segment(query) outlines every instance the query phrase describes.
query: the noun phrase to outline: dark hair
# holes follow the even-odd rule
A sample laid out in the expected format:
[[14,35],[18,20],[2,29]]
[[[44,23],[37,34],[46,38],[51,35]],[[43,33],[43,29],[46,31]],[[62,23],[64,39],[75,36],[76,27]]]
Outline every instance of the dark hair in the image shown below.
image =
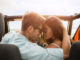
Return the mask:
[[44,18],[36,13],[32,12],[28,13],[26,13],[23,17],[22,22],[22,26],[21,30],[24,31],[31,25],[32,26],[35,28],[37,28],[44,22]]
[[59,18],[55,17],[51,17],[47,18],[47,19],[45,23],[46,25],[50,27],[53,33],[53,36],[56,38],[54,39],[50,39],[48,42],[52,43],[55,39],[58,39],[61,41],[63,40],[63,27],[62,23]]

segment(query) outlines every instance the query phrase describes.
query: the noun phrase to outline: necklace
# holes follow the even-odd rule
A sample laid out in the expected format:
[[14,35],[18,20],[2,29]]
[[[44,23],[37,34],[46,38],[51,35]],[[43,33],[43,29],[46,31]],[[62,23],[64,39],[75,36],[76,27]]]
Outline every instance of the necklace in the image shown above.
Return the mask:
[[56,48],[60,48],[61,47],[57,44],[53,43],[51,43],[52,45],[58,47]]

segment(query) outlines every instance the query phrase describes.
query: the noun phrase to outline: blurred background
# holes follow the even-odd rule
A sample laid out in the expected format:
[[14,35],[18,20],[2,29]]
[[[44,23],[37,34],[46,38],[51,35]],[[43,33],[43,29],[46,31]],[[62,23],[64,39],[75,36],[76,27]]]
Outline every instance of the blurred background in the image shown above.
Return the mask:
[[[80,0],[0,0],[0,12],[4,14],[5,15],[10,15],[8,16],[15,15],[22,15],[27,11],[33,11],[39,13],[37,14],[46,15],[62,15],[66,16],[73,15],[76,13],[80,13]],[[11,31],[15,32],[13,31],[19,31],[21,28],[21,21],[16,21],[12,22],[9,22],[9,26],[10,30]],[[72,37],[80,24],[80,19],[78,19],[73,22],[72,33]],[[66,28],[67,29],[68,22],[66,21],[62,21],[64,25]]]

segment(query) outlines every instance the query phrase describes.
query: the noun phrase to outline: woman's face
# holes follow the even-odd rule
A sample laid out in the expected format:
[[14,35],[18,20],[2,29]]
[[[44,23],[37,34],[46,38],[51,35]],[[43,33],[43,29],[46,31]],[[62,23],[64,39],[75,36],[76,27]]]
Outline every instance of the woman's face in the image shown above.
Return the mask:
[[44,25],[43,28],[43,37],[46,41],[47,40],[53,37],[53,33],[51,29],[48,25]]

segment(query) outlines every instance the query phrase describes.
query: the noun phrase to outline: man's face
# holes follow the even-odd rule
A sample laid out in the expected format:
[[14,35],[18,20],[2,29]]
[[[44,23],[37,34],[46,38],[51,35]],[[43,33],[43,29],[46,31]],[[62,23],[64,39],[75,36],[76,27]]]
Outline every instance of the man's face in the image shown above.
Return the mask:
[[39,28],[33,28],[33,30],[31,34],[30,35],[30,39],[32,39],[32,41],[37,42],[40,37],[40,36],[42,32],[41,29],[42,31],[42,26],[37,27]]

